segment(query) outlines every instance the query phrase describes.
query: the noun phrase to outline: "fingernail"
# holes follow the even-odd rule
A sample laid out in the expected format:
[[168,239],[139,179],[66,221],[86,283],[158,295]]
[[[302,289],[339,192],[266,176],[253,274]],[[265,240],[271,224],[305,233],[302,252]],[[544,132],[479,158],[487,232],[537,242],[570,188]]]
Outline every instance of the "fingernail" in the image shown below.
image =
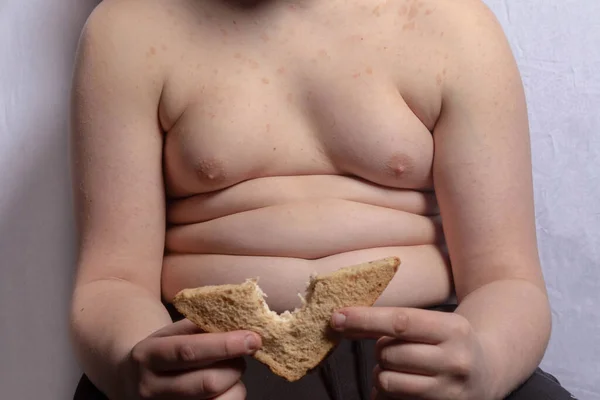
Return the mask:
[[252,352],[256,351],[259,347],[259,342],[256,336],[252,334],[248,334],[245,339],[245,344],[248,352]]
[[344,314],[338,313],[337,312],[333,314],[332,319],[332,324],[334,328],[339,328],[337,329],[343,328],[344,325],[346,320],[346,316]]

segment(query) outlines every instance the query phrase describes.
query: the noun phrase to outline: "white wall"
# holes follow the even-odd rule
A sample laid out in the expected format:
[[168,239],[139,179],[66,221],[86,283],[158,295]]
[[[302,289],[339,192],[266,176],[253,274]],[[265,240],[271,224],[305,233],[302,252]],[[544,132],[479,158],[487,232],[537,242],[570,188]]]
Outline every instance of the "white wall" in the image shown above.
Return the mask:
[[[0,5],[0,389],[0,398],[64,400],[70,398],[79,373],[70,352],[66,328],[66,310],[73,266],[73,236],[66,142],[67,136],[67,100],[73,55],[80,28],[96,0],[4,0]],[[600,2],[596,0],[537,0],[517,1],[487,0],[505,27],[518,59],[526,86],[531,115],[539,240],[544,267],[552,300],[555,322],[552,342],[543,365],[582,399],[600,400],[600,201],[600,92]]]
[[0,0],[0,398],[10,400],[66,400],[72,397],[78,373],[67,337],[67,307],[74,261],[71,201],[67,154],[67,102],[73,58],[79,31],[95,2],[87,0]]

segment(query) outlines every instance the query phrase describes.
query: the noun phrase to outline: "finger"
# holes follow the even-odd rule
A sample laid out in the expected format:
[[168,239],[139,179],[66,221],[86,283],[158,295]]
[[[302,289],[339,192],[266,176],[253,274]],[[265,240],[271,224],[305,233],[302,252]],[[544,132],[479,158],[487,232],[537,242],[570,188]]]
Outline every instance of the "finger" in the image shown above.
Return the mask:
[[178,374],[173,374],[159,375],[155,376],[152,384],[156,393],[162,398],[174,398],[185,400],[211,399],[222,395],[229,391],[239,382],[243,372],[243,367],[239,361],[228,361],[214,364],[210,368],[186,372]]
[[434,376],[443,372],[443,365],[444,355],[443,351],[440,347],[433,345],[418,343],[407,342],[389,338],[380,338],[375,347],[376,358],[381,368],[385,370],[430,376]]
[[340,310],[332,316],[332,328],[343,333],[348,337],[358,336],[376,338],[387,336],[408,341],[432,344],[440,344],[448,338],[447,327],[451,325],[453,314],[427,310],[409,308],[383,307],[354,307]]
[[373,382],[379,393],[392,399],[421,398],[431,398],[430,396],[435,390],[438,384],[437,378],[429,376],[388,371],[384,370],[377,366],[374,371]]
[[218,361],[237,358],[252,354],[262,345],[260,336],[255,333],[243,331],[222,333],[211,333],[182,336],[173,336],[153,339],[148,346],[146,363],[153,371],[179,371],[208,366]]
[[240,381],[230,389],[224,393],[219,396],[214,398],[213,400],[245,400],[247,392],[244,384]]

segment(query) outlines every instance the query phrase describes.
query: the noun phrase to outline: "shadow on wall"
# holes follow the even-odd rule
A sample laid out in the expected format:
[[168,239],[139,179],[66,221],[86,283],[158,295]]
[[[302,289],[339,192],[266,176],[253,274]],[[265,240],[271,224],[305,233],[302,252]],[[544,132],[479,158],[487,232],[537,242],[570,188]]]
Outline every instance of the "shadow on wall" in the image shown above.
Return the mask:
[[0,62],[0,158],[0,260],[0,349],[2,356],[0,367],[0,384],[3,398],[64,400],[72,397],[79,372],[70,347],[68,333],[68,309],[74,266],[74,233],[68,159],[68,101],[73,59],[77,41],[82,25],[97,1],[67,0],[35,0],[24,3],[20,0],[7,0],[0,11],[0,48],[4,49]]

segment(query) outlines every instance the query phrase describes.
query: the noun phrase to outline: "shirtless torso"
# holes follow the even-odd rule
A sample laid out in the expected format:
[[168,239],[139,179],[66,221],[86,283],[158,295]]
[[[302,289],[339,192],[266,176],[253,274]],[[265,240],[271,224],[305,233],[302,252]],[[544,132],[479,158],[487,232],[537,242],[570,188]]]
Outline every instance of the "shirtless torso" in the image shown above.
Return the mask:
[[163,272],[163,294],[167,300],[184,287],[242,281],[249,276],[259,276],[272,308],[280,310],[296,306],[309,274],[395,254],[404,259],[403,270],[381,301],[386,304],[417,303],[426,297],[394,295],[412,287],[430,293],[428,301],[443,301],[449,290],[446,264],[436,243],[441,239],[439,224],[424,215],[437,214],[432,188],[433,128],[441,109],[441,86],[445,76],[444,30],[437,21],[439,2],[415,1],[270,3],[248,8],[221,1],[146,1],[149,14],[163,19],[153,38],[146,43],[147,65],[162,66],[168,74],[158,113],[165,134],[164,165],[168,205],[165,266]]
[[[536,245],[526,108],[519,74],[505,39],[491,12],[479,0],[352,0],[348,1],[280,0],[104,0],[91,16],[81,37],[73,83],[73,167],[80,236],[78,271],[72,306],[72,324],[76,346],[87,374],[107,392],[118,393],[116,368],[139,346],[141,356],[169,348],[151,344],[136,346],[152,333],[172,323],[161,301],[168,303],[182,288],[237,282],[258,276],[270,307],[278,312],[298,306],[309,275],[392,255],[400,256],[403,264],[377,305],[421,308],[446,302],[454,288],[461,305],[456,314],[489,333],[490,352],[502,348],[505,336],[499,326],[518,326],[531,339],[505,345],[515,353],[528,355],[518,370],[507,362],[504,349],[487,359],[505,377],[498,390],[503,391],[532,371],[543,351],[545,336],[531,333],[548,331],[547,319],[529,323],[547,310]],[[169,340],[174,352],[182,349],[179,336]],[[513,321],[512,310],[528,305]],[[493,304],[497,311],[491,314],[485,304]],[[444,216],[444,240],[440,215]]]

